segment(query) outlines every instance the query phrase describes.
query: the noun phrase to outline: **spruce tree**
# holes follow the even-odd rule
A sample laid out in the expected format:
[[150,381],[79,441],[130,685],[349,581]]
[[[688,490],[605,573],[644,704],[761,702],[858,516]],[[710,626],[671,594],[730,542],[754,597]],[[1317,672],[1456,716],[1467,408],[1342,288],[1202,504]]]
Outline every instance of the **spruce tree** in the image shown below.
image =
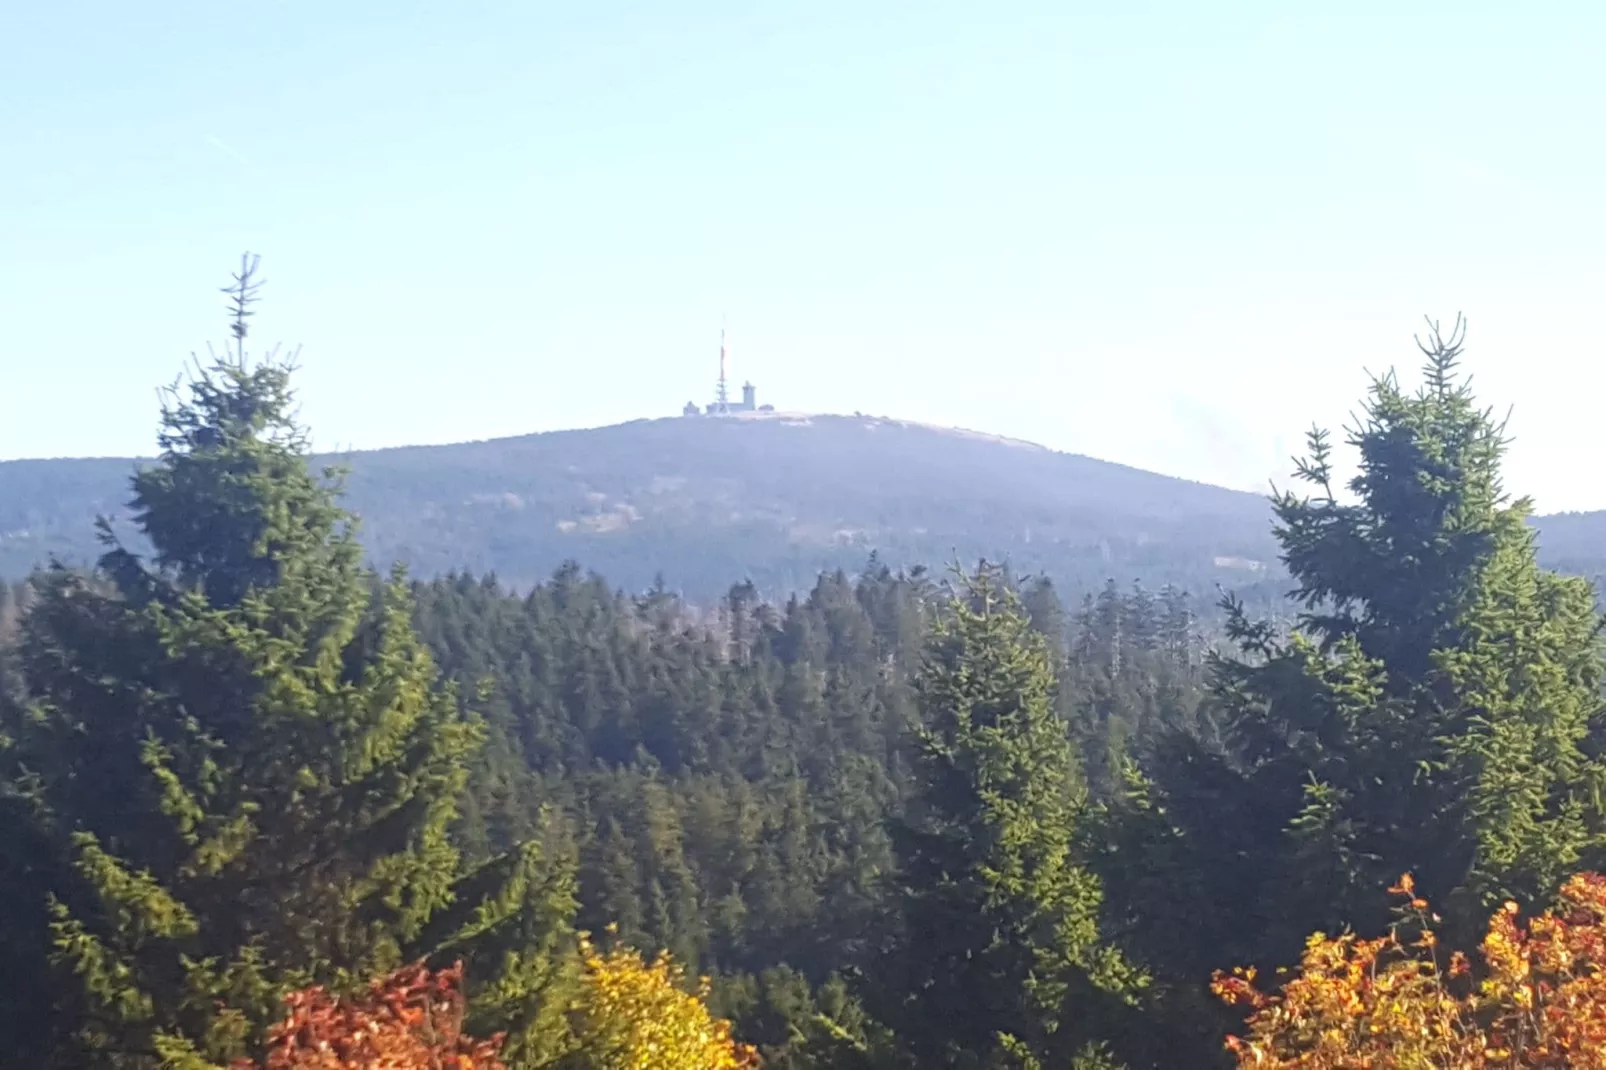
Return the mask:
[[[1251,959],[1287,963],[1311,930],[1381,929],[1378,889],[1410,870],[1426,895],[1469,926],[1503,900],[1544,901],[1569,871],[1599,863],[1602,844],[1601,667],[1594,593],[1586,580],[1555,575],[1537,566],[1527,499],[1509,499],[1501,484],[1504,426],[1477,402],[1458,370],[1465,325],[1445,337],[1435,328],[1421,346],[1427,359],[1423,387],[1407,393],[1391,374],[1376,380],[1349,440],[1360,461],[1346,500],[1335,490],[1333,451],[1327,434],[1314,431],[1297,475],[1314,493],[1276,496],[1277,532],[1302,614],[1287,637],[1229,603],[1228,627],[1239,651],[1213,660],[1211,710],[1225,741],[1221,747],[1178,741],[1165,749],[1140,791],[1169,828],[1153,859],[1194,871],[1161,879],[1169,896],[1188,886],[1221,890],[1213,906],[1131,900],[1139,929],[1196,934],[1170,949],[1192,972]],[[1188,924],[1208,914],[1216,920],[1207,931]]]
[[294,419],[290,359],[248,356],[245,343],[257,285],[249,258],[231,286],[234,343],[165,396],[159,461],[132,477],[134,523],[151,548],[148,560],[123,547],[103,522],[108,547],[96,576],[56,568],[44,577],[18,643],[27,690],[7,716],[7,813],[27,812],[5,836],[41,843],[34,893],[47,907],[64,1034],[54,1039],[54,1060],[65,1065],[210,1067],[249,1053],[285,990],[314,983],[342,986],[380,974],[408,956],[431,918],[452,900],[459,859],[447,835],[478,733],[449,692],[436,687],[431,659],[412,629],[410,593],[398,577],[382,585],[362,564],[351,517],[339,507],[337,473],[311,471],[307,435]]
[[1053,661],[1045,643],[994,568],[985,567],[968,577],[934,634],[917,685],[922,719],[917,731],[916,781],[908,817],[894,828],[899,865],[893,891],[899,936],[887,953],[876,1003],[916,1066],[1066,1065],[1072,1057],[1092,1058],[1089,1044],[1114,1027],[1111,1018],[1143,986],[1143,976],[1100,936],[1101,887],[1079,857],[1078,834],[1084,820],[1085,795],[1065,726],[1055,713]]
[[453,903],[434,917],[416,946],[427,949],[437,964],[464,963],[469,981],[469,1026],[479,1035],[504,1035],[502,1057],[509,1070],[531,1070],[552,1065],[572,1050],[575,1040],[566,1014],[579,986],[579,967],[573,922],[578,908],[576,848],[566,824],[550,808],[539,809],[532,836],[463,874],[454,885]]

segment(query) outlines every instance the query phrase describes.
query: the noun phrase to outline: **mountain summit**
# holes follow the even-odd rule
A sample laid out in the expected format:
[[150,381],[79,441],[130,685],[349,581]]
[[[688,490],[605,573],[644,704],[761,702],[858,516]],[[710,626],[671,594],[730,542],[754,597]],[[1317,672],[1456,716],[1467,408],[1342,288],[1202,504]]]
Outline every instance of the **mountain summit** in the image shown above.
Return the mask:
[[[361,516],[363,541],[379,565],[401,560],[422,577],[456,569],[492,573],[515,585],[534,583],[571,558],[628,589],[645,589],[659,576],[694,599],[718,596],[733,577],[748,576],[763,591],[778,595],[808,584],[821,569],[858,569],[873,550],[886,564],[936,566],[985,556],[1053,577],[1067,594],[1114,578],[1184,586],[1198,593],[1265,583],[1278,575],[1268,505],[1262,497],[1169,477],[1002,437],[882,418],[751,411],[716,417],[681,417],[450,445],[395,448],[319,458],[349,468],[347,504]],[[53,556],[82,563],[99,553],[92,521],[107,514],[126,535],[127,480],[139,462],[128,459],[58,459],[0,462],[0,576],[17,577]]]
[[[754,411],[719,417],[671,418],[450,445],[395,448],[319,458],[349,467],[347,503],[361,516],[363,541],[378,564],[400,560],[421,576],[457,569],[491,572],[516,585],[536,582],[565,560],[575,559],[628,589],[645,588],[659,575],[689,595],[710,597],[739,575],[776,594],[809,583],[821,568],[859,568],[873,549],[888,564],[934,566],[988,555],[1077,588],[1112,576],[1191,585],[1244,581],[1272,563],[1269,510],[1258,496],[1180,480],[1010,439],[889,419]],[[84,459],[0,462],[0,575],[19,575],[53,555],[81,562],[95,556],[94,516],[122,517],[134,460]]]

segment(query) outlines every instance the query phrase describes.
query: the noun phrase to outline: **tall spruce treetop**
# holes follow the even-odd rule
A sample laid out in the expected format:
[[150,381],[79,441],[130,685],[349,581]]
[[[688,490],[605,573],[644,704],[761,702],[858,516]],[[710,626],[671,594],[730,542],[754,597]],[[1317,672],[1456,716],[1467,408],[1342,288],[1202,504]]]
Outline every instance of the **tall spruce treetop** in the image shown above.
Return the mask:
[[1455,647],[1467,636],[1469,616],[1484,598],[1489,570],[1533,569],[1532,538],[1524,522],[1532,510],[1529,500],[1508,501],[1501,484],[1500,465],[1505,447],[1504,426],[1476,404],[1469,382],[1456,375],[1464,337],[1463,320],[1447,339],[1435,327],[1420,346],[1427,358],[1423,386],[1415,396],[1403,392],[1392,372],[1376,381],[1349,444],[1358,452],[1359,471],[1348,486],[1358,501],[1346,504],[1335,500],[1331,450],[1326,431],[1309,434],[1310,456],[1298,463],[1297,477],[1318,491],[1314,498],[1283,492],[1274,502],[1284,559],[1298,585],[1295,597],[1306,607],[1301,629],[1330,649],[1352,636],[1367,656],[1386,660],[1397,678],[1417,680],[1434,668],[1434,651]]
[[248,1053],[285,989],[313,982],[343,984],[390,968],[449,900],[459,863],[446,835],[478,730],[462,718],[411,627],[409,595],[399,579],[385,586],[365,569],[335,482],[309,471],[307,438],[293,416],[289,360],[250,357],[245,346],[256,264],[247,258],[231,289],[235,345],[168,395],[158,463],[134,476],[134,516],[153,551],[149,563],[112,542],[98,577],[53,569],[23,627],[20,648],[28,695],[6,728],[11,792],[27,801],[37,831],[53,846],[58,867],[36,866],[49,905],[64,1022],[54,1057],[71,1065],[207,1067]]
[[935,633],[917,686],[921,711],[914,796],[908,819],[895,829],[900,865],[895,887],[902,932],[889,957],[885,986],[895,1003],[882,1011],[901,1035],[915,1066],[1065,1065],[1112,1024],[1105,1016],[1143,985],[1141,975],[1099,936],[1100,884],[1080,862],[1077,842],[1085,798],[1065,725],[1055,714],[1053,661],[1047,646],[997,572],[985,566],[966,583]]
[[1297,474],[1316,494],[1276,497],[1277,533],[1304,612],[1294,635],[1285,642],[1235,609],[1228,620],[1243,656],[1216,660],[1214,692],[1238,754],[1267,807],[1288,818],[1272,893],[1309,928],[1369,918],[1364,897],[1409,868],[1435,900],[1473,912],[1507,897],[1541,898],[1602,846],[1601,667],[1594,593],[1589,583],[1538,568],[1527,499],[1509,500],[1501,485],[1504,426],[1478,404],[1458,369],[1465,323],[1445,337],[1436,326],[1421,346],[1427,358],[1423,386],[1414,394],[1403,391],[1392,374],[1376,380],[1349,441],[1360,459],[1348,502],[1335,495],[1330,441],[1317,430]]
[[[246,338],[262,281],[255,278],[256,261],[248,256],[227,292],[230,298],[232,348],[181,386],[166,390],[160,431],[161,463],[135,474],[133,519],[150,540],[160,578],[171,587],[200,593],[213,607],[234,607],[254,591],[258,598],[279,587],[303,595],[314,572],[331,606],[362,601],[351,593],[367,585],[350,516],[338,504],[340,487],[336,472],[324,471],[322,480],[309,468],[307,433],[295,420],[291,381],[295,355],[279,360],[276,350],[259,361],[247,355]],[[115,550],[105,565],[120,576],[134,563]]]

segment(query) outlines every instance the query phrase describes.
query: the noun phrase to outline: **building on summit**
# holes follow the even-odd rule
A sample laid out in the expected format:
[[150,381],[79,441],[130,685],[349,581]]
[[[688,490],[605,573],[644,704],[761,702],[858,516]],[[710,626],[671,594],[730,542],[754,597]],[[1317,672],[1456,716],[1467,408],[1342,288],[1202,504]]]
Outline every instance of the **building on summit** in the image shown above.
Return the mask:
[[726,415],[742,412],[773,412],[773,405],[759,406],[756,401],[756,387],[750,382],[745,382],[741,389],[741,402],[735,402],[729,399],[727,370],[728,354],[724,330],[721,335],[719,377],[717,381],[714,401],[701,409],[693,402],[688,402],[683,410],[683,415],[689,417],[704,415]]

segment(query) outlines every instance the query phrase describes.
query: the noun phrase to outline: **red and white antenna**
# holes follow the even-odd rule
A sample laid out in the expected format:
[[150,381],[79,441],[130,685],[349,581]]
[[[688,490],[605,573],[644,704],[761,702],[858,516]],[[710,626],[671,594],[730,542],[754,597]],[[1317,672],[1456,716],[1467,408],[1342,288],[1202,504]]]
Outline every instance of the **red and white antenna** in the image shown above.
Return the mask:
[[728,356],[725,327],[722,325],[720,341],[720,366],[716,394],[716,411],[722,413],[728,412],[728,389],[727,366]]

